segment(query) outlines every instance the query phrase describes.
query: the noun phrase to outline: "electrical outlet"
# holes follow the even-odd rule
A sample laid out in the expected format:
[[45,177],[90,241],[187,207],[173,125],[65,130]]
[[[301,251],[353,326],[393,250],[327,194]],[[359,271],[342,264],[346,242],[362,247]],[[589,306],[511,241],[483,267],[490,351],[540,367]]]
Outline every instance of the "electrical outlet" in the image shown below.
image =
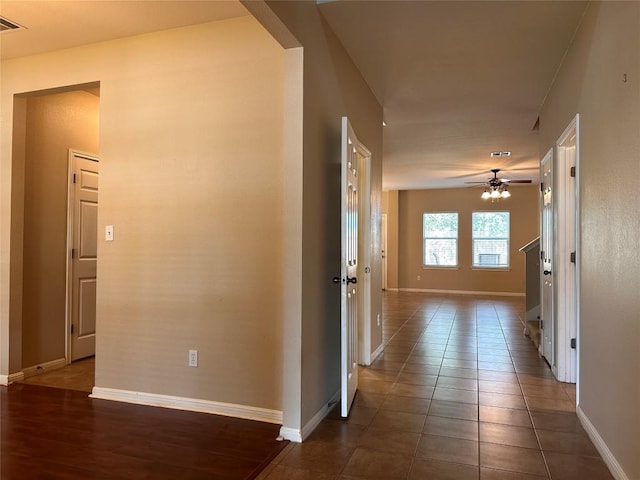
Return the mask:
[[197,367],[198,365],[198,351],[196,350],[189,350],[189,366],[192,367]]
[[420,281],[421,280],[421,276],[419,275],[417,275],[417,280]]

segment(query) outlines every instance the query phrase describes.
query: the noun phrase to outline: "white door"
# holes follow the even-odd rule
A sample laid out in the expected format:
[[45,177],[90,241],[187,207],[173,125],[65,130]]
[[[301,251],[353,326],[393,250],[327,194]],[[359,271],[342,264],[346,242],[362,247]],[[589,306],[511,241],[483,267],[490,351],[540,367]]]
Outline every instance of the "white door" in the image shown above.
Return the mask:
[[358,159],[357,140],[346,117],[342,117],[342,171],[341,232],[341,275],[340,279],[341,291],[341,416],[347,417],[357,389],[358,379],[357,349],[358,343],[357,317],[358,303],[358,287],[357,282],[358,252]]
[[553,265],[552,265],[554,241],[553,181],[553,153],[550,149],[541,162],[541,191],[542,195],[541,228],[541,260],[540,264],[541,274],[541,352],[553,369],[555,365],[554,344],[554,331],[553,282]]
[[382,214],[381,219],[381,254],[382,262],[381,260],[382,270],[382,290],[387,290],[387,214]]
[[69,214],[71,243],[70,294],[70,357],[72,361],[90,356],[95,354],[96,314],[96,285],[97,245],[98,179],[98,158],[70,151],[71,180]]

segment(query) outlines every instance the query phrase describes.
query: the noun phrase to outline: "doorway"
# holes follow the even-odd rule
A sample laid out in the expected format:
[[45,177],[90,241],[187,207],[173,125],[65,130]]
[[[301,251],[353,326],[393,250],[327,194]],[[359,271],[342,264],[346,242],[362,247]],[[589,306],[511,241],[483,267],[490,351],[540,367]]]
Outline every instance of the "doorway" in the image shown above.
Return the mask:
[[67,295],[67,261],[72,252],[68,248],[68,176],[69,148],[95,152],[99,151],[99,83],[92,83],[39,92],[24,93],[14,96],[14,129],[12,167],[15,177],[12,204],[11,255],[15,267],[11,273],[11,282],[16,293],[11,299],[12,320],[21,330],[19,364],[20,376],[26,378],[61,368],[73,360],[68,354]]
[[547,359],[556,378],[561,382],[576,383],[578,375],[579,321],[579,267],[580,263],[579,238],[579,118],[577,114],[557,141],[554,149],[550,149],[541,162],[540,167],[542,185],[541,220],[541,265],[540,269],[541,285],[541,354]]
[[358,303],[358,363],[367,366],[371,364],[371,357],[372,299],[372,262],[375,254],[372,250],[372,226],[373,228],[371,201],[371,154],[360,145],[356,146],[358,178],[358,229],[359,257],[357,278],[361,279],[360,286],[360,293]]
[[98,206],[99,164],[97,156],[69,150],[69,180],[68,189],[69,193],[67,230],[68,236],[68,250],[72,253],[68,255],[67,276],[68,280],[67,305],[67,349],[66,356],[68,363],[95,355],[96,315],[97,259]]
[[577,114],[567,127],[556,143],[556,223],[556,253],[555,259],[556,269],[554,295],[556,322],[556,361],[557,367],[554,371],[558,380],[575,384],[577,377],[578,320],[579,279],[577,274],[579,266],[578,219],[578,177],[579,173],[578,138],[579,118]]

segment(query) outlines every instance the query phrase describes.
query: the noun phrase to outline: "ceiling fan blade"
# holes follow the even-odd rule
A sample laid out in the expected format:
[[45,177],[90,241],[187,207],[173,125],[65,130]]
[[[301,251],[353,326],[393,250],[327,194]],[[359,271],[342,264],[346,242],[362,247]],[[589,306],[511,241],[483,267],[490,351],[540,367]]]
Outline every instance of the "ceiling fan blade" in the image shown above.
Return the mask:
[[503,183],[517,183],[528,184],[532,183],[532,180],[528,179],[530,180],[508,180]]
[[463,183],[470,184],[486,184],[489,182],[483,181],[467,181]]

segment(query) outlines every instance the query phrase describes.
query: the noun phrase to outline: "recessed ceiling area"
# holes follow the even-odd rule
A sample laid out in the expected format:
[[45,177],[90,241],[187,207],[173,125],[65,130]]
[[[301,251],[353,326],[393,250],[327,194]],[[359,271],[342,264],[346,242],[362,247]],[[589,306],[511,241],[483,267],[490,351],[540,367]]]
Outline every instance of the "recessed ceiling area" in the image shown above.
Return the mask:
[[[509,178],[537,179],[539,157],[536,124],[539,111],[586,7],[586,2],[525,1],[336,1],[319,4],[319,9],[350,55],[384,108],[384,140],[383,189],[408,189],[462,187],[465,181],[484,180],[491,176],[491,169],[498,168]],[[493,151],[510,151],[511,156],[491,157]]]

